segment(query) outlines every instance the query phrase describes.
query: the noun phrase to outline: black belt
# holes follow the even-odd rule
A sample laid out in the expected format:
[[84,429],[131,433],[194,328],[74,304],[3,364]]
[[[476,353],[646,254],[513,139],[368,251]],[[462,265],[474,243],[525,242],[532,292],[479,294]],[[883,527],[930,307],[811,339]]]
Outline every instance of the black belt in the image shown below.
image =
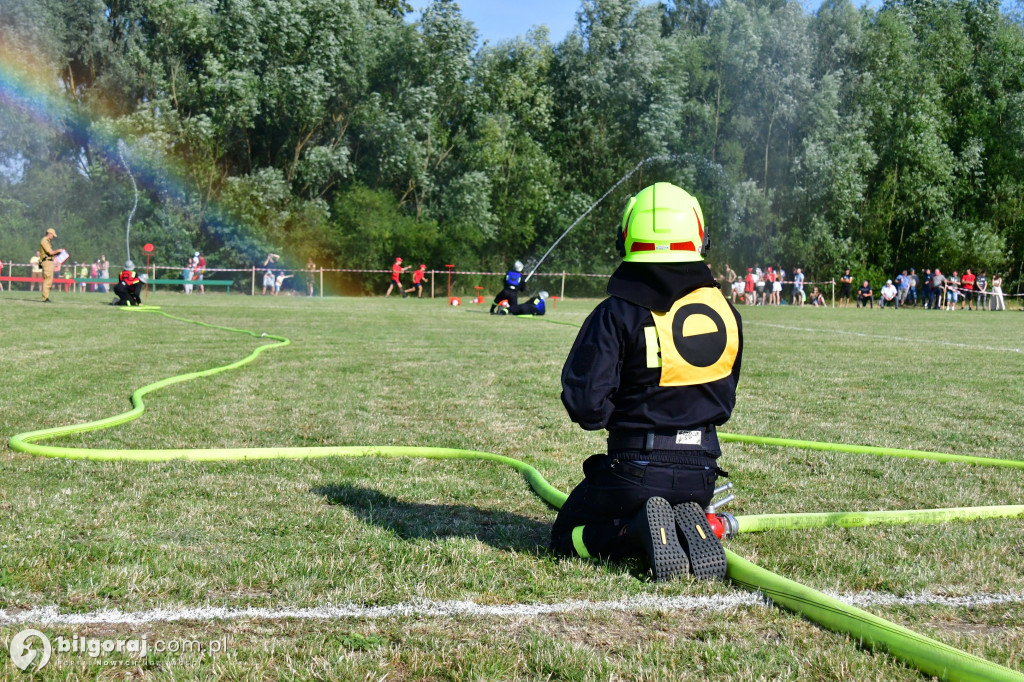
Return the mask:
[[610,432],[607,441],[608,453],[626,450],[643,452],[656,451],[702,452],[716,457],[721,452],[715,426],[685,429],[634,431],[618,431]]

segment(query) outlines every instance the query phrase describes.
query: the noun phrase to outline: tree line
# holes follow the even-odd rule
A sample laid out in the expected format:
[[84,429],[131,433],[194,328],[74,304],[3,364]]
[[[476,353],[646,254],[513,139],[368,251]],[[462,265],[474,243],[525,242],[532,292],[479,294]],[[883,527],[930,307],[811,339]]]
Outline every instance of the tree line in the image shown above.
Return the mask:
[[515,259],[533,263],[587,209],[629,172],[641,166],[568,234],[545,262],[544,270],[608,273],[617,263],[612,236],[628,196],[654,180],[674,181],[699,197],[712,237],[711,265],[783,264],[826,277],[851,266],[858,278],[877,279],[908,267],[976,268],[1019,276],[1024,242],[1024,38],[1020,20],[993,0],[900,0],[858,9],[847,0],[828,0],[812,13],[791,0],[581,1],[575,31],[556,43],[542,27],[509,41],[485,45],[453,0],[433,0],[413,23],[402,0],[0,0],[0,256],[26,259],[45,227],[55,226],[65,242],[90,259],[104,252],[116,263],[126,248],[126,217],[140,188],[130,241],[154,243],[161,262],[182,262],[196,248],[221,267],[259,265],[268,251],[286,254],[293,266],[385,268],[397,255],[435,267],[501,269]]

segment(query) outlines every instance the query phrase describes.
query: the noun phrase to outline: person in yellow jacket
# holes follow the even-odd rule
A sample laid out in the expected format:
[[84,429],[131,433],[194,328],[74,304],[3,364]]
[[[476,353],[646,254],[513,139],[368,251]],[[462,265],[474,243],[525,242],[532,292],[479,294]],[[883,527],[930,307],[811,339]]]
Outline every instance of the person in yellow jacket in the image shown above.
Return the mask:
[[40,256],[40,260],[39,264],[42,270],[43,276],[42,291],[42,302],[47,303],[52,302],[49,296],[53,281],[54,275],[54,258],[61,250],[52,248],[52,240],[57,237],[56,231],[52,228],[48,228],[43,238],[41,239],[39,252]]

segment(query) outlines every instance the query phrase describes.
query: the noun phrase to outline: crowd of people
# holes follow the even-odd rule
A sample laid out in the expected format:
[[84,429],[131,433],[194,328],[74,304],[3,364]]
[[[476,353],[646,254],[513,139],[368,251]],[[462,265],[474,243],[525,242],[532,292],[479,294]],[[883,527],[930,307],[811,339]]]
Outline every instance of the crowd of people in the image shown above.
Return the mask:
[[[990,279],[986,271],[976,274],[969,268],[961,275],[956,269],[948,277],[938,268],[925,270],[920,278],[912,267],[909,271],[904,270],[882,287],[878,300],[879,306],[897,308],[908,305],[915,306],[919,304],[926,309],[951,311],[956,309],[965,310],[1006,310],[1002,276],[997,273]],[[869,282],[864,280],[857,294],[857,307],[873,307],[874,293]],[[850,274],[848,269],[843,278],[844,284],[840,296],[840,305],[849,305],[849,298],[845,283]]]
[[[900,272],[876,291],[869,280],[861,280],[860,288],[854,289],[855,280],[848,267],[839,278],[838,307],[847,307],[853,302],[859,307],[899,308],[919,305],[925,309],[942,310],[1006,310],[1002,276],[997,273],[991,279],[985,271],[975,274],[969,267],[962,275],[956,270],[946,276],[939,268],[927,269],[919,276],[914,268]],[[756,262],[753,267],[747,268],[746,276],[740,277],[727,263],[719,276],[734,304],[757,305],[800,305],[827,306],[828,302],[819,286],[809,284],[801,268],[794,268],[791,281],[786,279],[786,272],[783,268],[770,266],[763,269]],[[788,285],[788,295],[783,297],[783,285]],[[836,285],[836,281],[830,280],[821,284]]]
[[[807,279],[801,268],[794,268],[792,280],[786,280],[786,271],[781,267],[768,266],[763,270],[758,262],[752,267],[747,268],[746,276],[740,277],[727,263],[718,278],[725,283],[723,287],[731,297],[733,304],[758,305],[825,305],[825,297],[816,285],[811,291],[807,291]],[[783,284],[790,285],[787,297],[783,296]]]

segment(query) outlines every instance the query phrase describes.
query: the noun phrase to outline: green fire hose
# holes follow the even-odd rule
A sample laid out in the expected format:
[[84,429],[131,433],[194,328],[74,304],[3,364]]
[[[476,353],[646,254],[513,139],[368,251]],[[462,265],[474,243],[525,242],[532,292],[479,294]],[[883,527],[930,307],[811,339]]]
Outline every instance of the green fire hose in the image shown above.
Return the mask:
[[[175,320],[271,340],[241,360],[221,366],[167,378],[141,387],[131,395],[132,410],[91,422],[17,434],[10,439],[11,449],[33,455],[74,459],[156,461],[183,459],[198,461],[226,461],[347,456],[485,460],[507,465],[522,473],[533,490],[550,505],[560,508],[568,495],[550,485],[535,468],[519,460],[487,452],[431,447],[369,446],[109,450],[38,445],[39,441],[116,426],[138,418],[145,412],[144,396],[166,386],[242,367],[267,350],[290,345],[288,338],[191,320],[169,314],[152,305],[125,309],[156,314]],[[919,634],[757,566],[726,549],[728,563],[727,574],[732,581],[754,591],[828,629],[847,634],[869,647],[883,649],[927,674],[950,680],[1024,680],[1024,675]],[[1024,506],[1003,505],[999,506],[927,510],[797,514],[774,514],[736,517],[740,532],[837,526],[842,527],[906,523],[939,523],[955,520],[1024,517]],[[1023,468],[1024,462],[921,451],[815,442],[720,433],[721,441],[931,459],[946,462]]]

